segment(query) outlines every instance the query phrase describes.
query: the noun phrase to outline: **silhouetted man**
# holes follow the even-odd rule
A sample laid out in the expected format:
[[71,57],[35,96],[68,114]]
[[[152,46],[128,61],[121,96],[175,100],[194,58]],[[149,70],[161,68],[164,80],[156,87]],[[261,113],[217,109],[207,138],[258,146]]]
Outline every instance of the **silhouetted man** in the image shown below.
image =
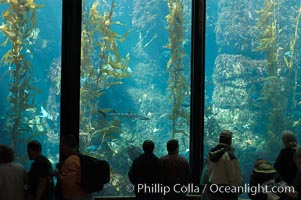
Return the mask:
[[173,139],[167,142],[167,147],[168,155],[161,157],[160,160],[162,162],[163,172],[162,182],[164,186],[168,186],[171,190],[163,197],[166,199],[174,200],[185,199],[186,197],[186,193],[182,192],[180,188],[183,187],[187,187],[189,183],[191,183],[192,178],[191,175],[191,170],[188,161],[183,157],[178,154],[179,152],[179,147],[178,140]]
[[159,185],[161,180],[161,163],[157,156],[153,153],[155,147],[154,143],[150,140],[146,140],[143,144],[143,149],[144,153],[134,160],[132,165],[128,174],[128,176],[130,180],[135,186],[135,190],[136,198],[139,199],[159,199],[160,195],[159,191],[155,191],[151,189],[157,186],[155,185]]
[[32,164],[28,175],[29,179],[29,194],[30,194],[28,198],[31,200],[53,200],[54,198],[54,190],[53,175],[53,171],[52,166],[49,160],[43,155],[42,154],[42,147],[41,143],[35,140],[28,142],[27,148],[29,159],[34,161]]

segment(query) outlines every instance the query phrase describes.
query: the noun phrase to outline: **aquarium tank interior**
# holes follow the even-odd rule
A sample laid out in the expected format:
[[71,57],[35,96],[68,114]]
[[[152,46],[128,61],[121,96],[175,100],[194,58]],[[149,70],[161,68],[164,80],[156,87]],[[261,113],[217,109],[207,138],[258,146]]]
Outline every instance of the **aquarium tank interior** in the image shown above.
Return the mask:
[[1,91],[0,99],[1,103],[0,116],[0,143],[11,146],[16,151],[16,160],[22,163],[28,168],[30,163],[27,154],[27,143],[31,140],[35,139],[41,142],[43,146],[43,153],[54,163],[58,161],[59,157],[59,152],[60,115],[61,49],[62,11],[61,1],[58,0],[50,1],[16,0],[4,1],[0,1],[1,20],[0,31],[0,51],[1,63],[0,67],[1,81],[0,87]]
[[[31,140],[39,140],[43,146],[43,154],[47,156],[55,167],[60,158],[59,153],[60,137],[68,132],[76,135],[79,143],[79,150],[85,154],[108,161],[111,167],[111,180],[98,195],[103,196],[134,196],[125,189],[129,182],[127,174],[134,159],[142,153],[142,142],[149,138],[155,142],[155,154],[160,157],[166,154],[166,142],[174,137],[180,144],[180,155],[184,156],[193,166],[196,156],[192,156],[196,149],[201,149],[197,162],[207,159],[208,151],[217,144],[219,131],[227,129],[233,132],[233,145],[242,170],[244,182],[248,183],[254,161],[259,158],[264,158],[273,163],[283,145],[281,141],[281,133],[285,130],[292,130],[301,141],[301,116],[300,35],[301,1],[293,0],[221,0],[217,1],[213,0],[73,0],[0,0],[0,53],[1,57],[0,74],[1,80],[0,143],[11,146],[16,151],[16,160],[27,168],[31,165],[26,152],[26,145]],[[80,2],[80,11],[68,10],[67,5],[78,4]],[[198,177],[202,170],[202,162],[199,169],[191,167]],[[79,13],[79,18],[74,18],[73,11]],[[79,37],[72,41],[74,35]]]
[[155,150],[156,155],[161,156],[166,155],[166,144],[169,139],[174,138],[178,139],[181,147],[180,153],[189,160],[190,110],[190,79],[191,69],[190,65],[191,39],[191,1],[172,0],[164,1],[153,0],[149,1],[106,1],[82,0],[82,11],[81,42],[80,100],[80,124],[79,131],[80,151],[86,154],[110,161],[111,169],[111,181],[102,192],[106,195],[113,194],[129,195],[125,186],[130,184],[127,174],[134,159],[142,153],[142,142],[147,139],[152,139],[156,145]]

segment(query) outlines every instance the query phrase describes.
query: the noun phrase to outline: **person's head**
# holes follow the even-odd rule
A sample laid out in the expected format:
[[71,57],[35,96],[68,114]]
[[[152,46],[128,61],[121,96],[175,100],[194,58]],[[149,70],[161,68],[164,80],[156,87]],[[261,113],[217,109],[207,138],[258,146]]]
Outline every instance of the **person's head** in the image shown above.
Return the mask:
[[170,140],[167,142],[167,150],[169,154],[177,154],[179,151],[179,145],[178,140],[174,139]]
[[282,132],[282,141],[286,149],[287,148],[296,148],[297,146],[297,141],[296,137],[293,132],[289,130],[286,130]]
[[0,164],[4,163],[8,163],[13,161],[14,159],[14,153],[13,149],[5,145],[0,145]]
[[33,140],[29,142],[27,146],[27,148],[28,156],[30,160],[34,160],[39,156],[40,156],[42,151],[42,147],[41,143],[36,140]]
[[225,130],[221,131],[221,132],[219,136],[219,143],[221,143],[226,144],[231,146],[232,142],[232,132],[231,132],[228,130]]
[[77,147],[77,143],[76,139],[74,135],[68,134],[69,135],[64,135],[61,140],[61,146],[60,144],[61,151],[64,156],[67,156],[71,154],[76,152]]
[[301,171],[301,150],[299,147],[294,154],[294,157],[293,157],[298,170],[299,171]]
[[144,153],[148,154],[153,153],[153,151],[155,147],[154,143],[152,142],[154,141],[149,140],[145,140],[143,144],[143,149]]

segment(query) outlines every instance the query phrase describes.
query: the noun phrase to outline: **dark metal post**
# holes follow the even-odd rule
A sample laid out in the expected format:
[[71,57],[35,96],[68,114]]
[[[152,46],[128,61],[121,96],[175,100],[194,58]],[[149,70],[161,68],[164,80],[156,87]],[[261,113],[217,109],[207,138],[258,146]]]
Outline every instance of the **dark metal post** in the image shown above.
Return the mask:
[[203,153],[204,131],[204,97],[205,93],[204,89],[205,69],[205,55],[205,12],[206,8],[205,4],[205,0],[193,0],[192,23],[192,48],[191,61],[192,65],[191,70],[191,123],[190,134],[191,132],[190,141],[190,163],[192,171],[193,183],[198,186],[200,182],[201,171],[203,163]]
[[79,109],[80,91],[80,58],[81,50],[80,52],[81,42],[81,24],[82,0],[63,0],[62,3],[63,20],[62,21],[62,55],[61,62],[62,66],[61,75],[61,105],[60,128],[60,138],[65,134],[74,134],[78,141],[79,135],[79,115],[80,107]]

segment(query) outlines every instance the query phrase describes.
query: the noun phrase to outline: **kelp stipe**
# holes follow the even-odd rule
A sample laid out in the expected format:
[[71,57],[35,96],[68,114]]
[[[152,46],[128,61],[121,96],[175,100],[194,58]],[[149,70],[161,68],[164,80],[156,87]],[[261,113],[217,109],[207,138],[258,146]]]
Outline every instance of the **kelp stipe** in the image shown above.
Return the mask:
[[[267,53],[266,54],[266,65],[267,77],[264,81],[264,85],[261,92],[262,98],[266,108],[265,114],[268,118],[268,122],[266,128],[266,132],[269,138],[266,144],[271,153],[279,147],[279,140],[281,132],[286,129],[293,129],[296,123],[294,113],[296,106],[297,77],[298,71],[297,67],[300,63],[296,58],[295,53],[295,49],[297,38],[296,36],[299,30],[300,8],[296,11],[298,13],[292,12],[285,14],[286,7],[287,5],[281,4],[281,1],[265,0],[263,9],[256,12],[260,15],[257,24],[257,28],[261,31],[258,38],[259,40],[259,45],[253,50]],[[293,23],[295,25],[292,29],[285,28],[287,22],[292,20],[294,14],[297,15]],[[294,33],[290,36],[292,31]]]
[[[114,110],[113,108],[103,108],[100,102],[101,98],[111,86],[115,85],[124,84],[121,80],[130,76],[128,69],[128,64],[130,57],[128,53],[125,59],[122,58],[117,48],[117,42],[123,42],[126,38],[129,32],[128,32],[122,37],[117,33],[111,30],[111,25],[114,24],[121,25],[121,22],[115,22],[112,20],[113,10],[116,5],[113,0],[110,6],[110,11],[103,14],[99,13],[100,2],[95,1],[88,11],[88,8],[84,8],[83,12],[81,56],[81,86],[80,90],[81,94],[80,107],[80,135],[82,139],[81,149],[86,149],[91,143],[91,141],[97,139],[99,146],[117,137],[116,133],[122,133],[121,127],[121,122],[117,119],[110,120],[105,117],[107,112],[110,112]],[[110,156],[113,156],[113,152],[104,152],[109,155],[105,158],[110,160]],[[97,65],[94,64],[95,60],[92,59],[97,57]]]
[[[37,109],[34,100],[35,93],[40,90],[31,84],[32,72],[32,65],[26,53],[27,52],[31,52],[31,45],[37,34],[36,19],[37,21],[36,10],[44,6],[35,4],[34,0],[12,0],[10,1],[1,1],[0,6],[8,6],[8,8],[2,12],[2,16],[5,22],[0,26],[0,30],[6,35],[6,39],[1,46],[11,48],[2,56],[2,67],[7,67],[10,75],[9,92],[7,99],[8,104],[7,111],[6,126],[7,130],[10,135],[13,148],[15,149],[18,142],[26,142],[36,135],[43,132],[38,116],[34,117],[32,116],[37,114]],[[25,134],[29,136],[24,137]]]
[[167,27],[169,34],[169,42],[165,47],[171,50],[171,57],[167,64],[167,70],[169,74],[168,86],[170,93],[169,99],[172,104],[172,111],[168,118],[173,122],[172,129],[172,138],[176,138],[175,137],[177,133],[188,135],[186,130],[179,129],[178,124],[181,120],[188,125],[189,121],[189,113],[182,106],[184,102],[186,97],[189,96],[189,87],[186,79],[183,73],[185,66],[183,62],[183,58],[185,55],[182,45],[184,41],[184,24],[183,9],[183,5],[181,0],[168,0],[169,14],[165,17],[168,25]]

